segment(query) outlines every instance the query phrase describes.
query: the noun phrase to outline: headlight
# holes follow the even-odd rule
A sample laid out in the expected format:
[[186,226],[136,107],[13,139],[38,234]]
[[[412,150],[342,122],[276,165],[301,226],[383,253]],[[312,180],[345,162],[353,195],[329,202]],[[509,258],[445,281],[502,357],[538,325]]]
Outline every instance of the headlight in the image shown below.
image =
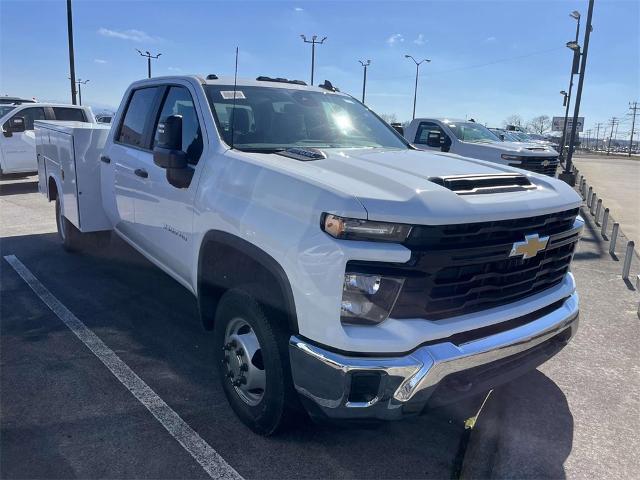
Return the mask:
[[522,156],[506,154],[502,154],[501,157],[502,159],[512,161],[522,161],[523,159],[523,157]]
[[412,229],[410,225],[380,222],[340,217],[335,215],[324,213],[321,225],[324,231],[335,238],[350,240],[361,240],[395,242],[404,242]]
[[347,273],[344,278],[343,293],[341,305],[341,323],[346,324],[373,325],[378,324],[387,319],[397,299],[405,279],[366,274]]

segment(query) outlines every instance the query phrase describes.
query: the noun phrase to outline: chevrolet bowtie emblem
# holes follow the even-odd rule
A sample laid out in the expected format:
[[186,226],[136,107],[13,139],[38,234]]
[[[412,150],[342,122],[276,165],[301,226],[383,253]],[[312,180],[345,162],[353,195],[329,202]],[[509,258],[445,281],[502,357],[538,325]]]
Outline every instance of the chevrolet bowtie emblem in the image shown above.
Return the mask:
[[513,245],[509,257],[518,256],[522,256],[523,259],[533,258],[541,251],[545,249],[549,240],[549,236],[541,237],[537,234],[530,235],[526,235],[524,241],[516,242]]
[[551,162],[548,160],[543,160],[541,163],[542,166],[545,167],[549,166]]

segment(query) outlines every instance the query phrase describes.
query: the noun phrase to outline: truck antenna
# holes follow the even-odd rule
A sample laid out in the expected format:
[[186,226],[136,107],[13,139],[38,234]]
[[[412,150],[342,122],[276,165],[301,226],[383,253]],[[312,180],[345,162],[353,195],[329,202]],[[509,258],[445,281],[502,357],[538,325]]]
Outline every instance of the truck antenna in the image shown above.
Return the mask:
[[237,82],[238,60],[238,47],[236,47],[235,56],[234,84],[233,93],[233,104],[231,116],[231,144],[230,146],[232,150],[234,147],[234,134],[235,118],[236,98]]

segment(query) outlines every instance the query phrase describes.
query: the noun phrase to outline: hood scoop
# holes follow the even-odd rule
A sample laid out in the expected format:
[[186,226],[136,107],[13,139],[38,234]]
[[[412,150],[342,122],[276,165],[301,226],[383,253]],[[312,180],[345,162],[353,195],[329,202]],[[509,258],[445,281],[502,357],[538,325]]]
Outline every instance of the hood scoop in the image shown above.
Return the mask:
[[532,151],[544,151],[547,149],[543,147],[528,147],[525,149]]
[[327,155],[319,149],[312,148],[298,147],[292,147],[276,152],[279,155],[294,159],[301,161],[311,161],[325,159],[327,158]]
[[531,183],[528,177],[520,174],[495,174],[493,175],[464,175],[435,177],[429,178],[430,181],[461,195],[491,194],[531,190],[536,189],[536,186]]

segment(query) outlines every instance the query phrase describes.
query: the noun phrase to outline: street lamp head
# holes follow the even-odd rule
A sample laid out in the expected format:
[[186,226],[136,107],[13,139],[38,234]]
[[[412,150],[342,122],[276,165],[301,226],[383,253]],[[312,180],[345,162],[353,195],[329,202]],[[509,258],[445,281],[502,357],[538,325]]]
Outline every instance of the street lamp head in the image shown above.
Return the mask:
[[559,92],[560,94],[566,96],[568,95],[566,91],[563,90]]
[[581,17],[580,13],[576,10],[575,10],[569,14],[570,16],[571,17],[577,20],[579,20]]
[[571,41],[566,43],[567,48],[568,48],[574,51],[579,51],[580,49],[580,48],[579,44],[575,41]]
[[314,41],[317,39],[317,35],[313,35],[312,37],[312,41],[313,39]]
[[306,41],[306,36],[304,34],[300,34],[300,37],[304,40]]

